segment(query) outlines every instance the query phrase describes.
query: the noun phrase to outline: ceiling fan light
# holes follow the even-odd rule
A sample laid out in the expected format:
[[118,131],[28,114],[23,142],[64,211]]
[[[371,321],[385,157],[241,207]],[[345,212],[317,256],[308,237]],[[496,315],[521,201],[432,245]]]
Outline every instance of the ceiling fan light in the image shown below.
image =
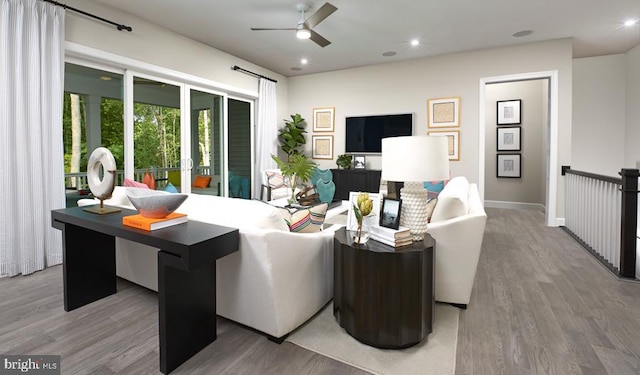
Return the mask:
[[296,31],[296,37],[299,39],[309,39],[311,35],[310,31],[304,28],[301,28]]

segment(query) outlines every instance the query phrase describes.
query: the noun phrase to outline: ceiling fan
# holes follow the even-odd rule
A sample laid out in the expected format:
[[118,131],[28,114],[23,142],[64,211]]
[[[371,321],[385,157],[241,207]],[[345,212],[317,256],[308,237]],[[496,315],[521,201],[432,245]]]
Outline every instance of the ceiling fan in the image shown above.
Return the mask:
[[252,31],[290,30],[296,30],[296,36],[300,39],[310,39],[320,46],[325,47],[332,43],[314,31],[312,29],[338,9],[328,2],[323,5],[313,14],[309,18],[305,19],[305,13],[310,7],[306,4],[302,3],[297,5],[296,8],[300,13],[300,18],[296,27],[294,28],[251,28]]

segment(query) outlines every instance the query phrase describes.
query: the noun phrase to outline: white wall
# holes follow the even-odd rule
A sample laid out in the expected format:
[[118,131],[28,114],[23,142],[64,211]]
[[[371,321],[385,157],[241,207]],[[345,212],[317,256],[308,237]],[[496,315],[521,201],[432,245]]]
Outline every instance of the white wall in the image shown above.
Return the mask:
[[[335,107],[336,127],[334,134],[334,158],[344,152],[344,116],[356,115],[413,112],[417,114],[414,134],[427,134],[427,99],[433,98],[461,96],[461,132],[460,161],[451,163],[452,175],[465,175],[473,182],[477,182],[480,171],[478,162],[479,150],[479,83],[481,78],[523,73],[557,70],[559,79],[559,117],[558,174],[562,165],[570,164],[571,156],[572,78],[572,46],[569,38],[537,43],[467,52],[414,60],[290,78],[289,83],[289,111],[301,113],[305,118],[310,119],[314,107]],[[558,175],[558,189],[557,211],[559,218],[564,215],[564,187],[563,182]],[[369,168],[380,168],[380,156],[372,156],[367,158]],[[335,161],[317,161],[323,168],[335,168]]]
[[615,177],[623,166],[624,160],[626,117],[626,101],[625,84],[627,73],[625,65],[626,58],[624,54],[574,59],[573,64],[573,123],[571,168]]
[[278,120],[287,117],[287,105],[288,87],[287,78],[278,74],[170,31],[136,17],[96,3],[79,0],[67,0],[68,5],[132,27],[133,32],[119,31],[113,26],[67,11],[66,15],[65,40],[78,44],[128,58],[200,77],[244,90],[258,92],[258,79],[231,69],[235,64],[244,68],[278,80],[277,88],[278,104]]
[[640,161],[640,44],[628,52],[625,57],[626,69],[626,119],[624,167],[629,168],[636,168],[636,162]]
[[[548,86],[548,80],[530,80],[513,82],[490,84],[486,86],[485,97],[486,104],[485,169],[485,199],[489,201],[512,202],[535,204],[544,206],[546,185],[539,182],[545,180],[545,165],[547,158],[542,152],[544,148],[544,128],[548,126],[547,115],[548,100],[544,95]],[[497,126],[497,101],[512,99],[521,99],[521,124],[508,126],[519,126],[521,131],[521,151],[497,152],[497,128],[506,126]],[[496,178],[496,161],[498,153],[519,153],[521,157],[521,178]]]

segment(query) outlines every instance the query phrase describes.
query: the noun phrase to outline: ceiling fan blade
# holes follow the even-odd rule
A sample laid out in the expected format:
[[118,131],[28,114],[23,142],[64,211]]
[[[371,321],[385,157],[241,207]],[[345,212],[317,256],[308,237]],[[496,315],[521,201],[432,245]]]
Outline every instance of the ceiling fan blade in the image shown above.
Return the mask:
[[295,28],[251,28],[252,31],[263,31],[280,30],[298,30]]
[[326,39],[316,32],[312,30],[310,30],[311,35],[310,38],[313,41],[321,47],[325,47],[330,44],[332,43]]
[[338,8],[327,2],[305,21],[304,24],[308,29],[312,29],[330,15],[338,9]]

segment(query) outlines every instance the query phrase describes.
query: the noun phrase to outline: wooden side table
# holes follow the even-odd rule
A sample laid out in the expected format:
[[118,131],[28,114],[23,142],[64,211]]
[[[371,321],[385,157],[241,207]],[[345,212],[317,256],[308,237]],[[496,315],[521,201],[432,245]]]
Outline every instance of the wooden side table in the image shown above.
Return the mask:
[[388,349],[399,349],[412,346],[422,341],[432,331],[434,304],[434,263],[435,242],[431,236],[427,234],[423,242],[416,242],[412,245],[396,249],[371,239],[364,245],[354,244],[343,227],[336,232],[334,240],[334,315],[341,326],[356,339],[370,346]]

